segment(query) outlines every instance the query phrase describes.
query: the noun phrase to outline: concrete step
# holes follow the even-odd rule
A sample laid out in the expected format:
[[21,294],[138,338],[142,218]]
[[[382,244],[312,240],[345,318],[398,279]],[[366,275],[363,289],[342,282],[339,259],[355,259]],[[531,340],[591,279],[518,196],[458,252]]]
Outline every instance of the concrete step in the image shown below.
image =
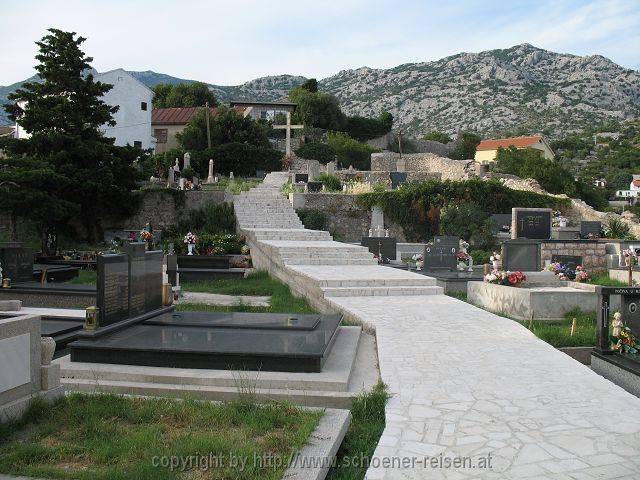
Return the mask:
[[364,296],[406,296],[429,295],[438,295],[443,294],[443,288],[436,286],[381,286],[377,287],[344,287],[322,288],[326,297],[341,297]]
[[325,266],[346,265],[377,265],[377,261],[373,260],[373,257],[370,261],[363,259],[353,259],[321,258],[323,259],[315,258],[293,258],[291,259],[283,259],[284,263],[288,265],[321,265]]
[[436,280],[428,277],[414,279],[410,278],[378,278],[351,280],[323,280],[319,281],[319,286],[324,289],[329,288],[349,287],[352,288],[362,287],[366,288],[377,287],[393,287],[416,286],[436,286]]

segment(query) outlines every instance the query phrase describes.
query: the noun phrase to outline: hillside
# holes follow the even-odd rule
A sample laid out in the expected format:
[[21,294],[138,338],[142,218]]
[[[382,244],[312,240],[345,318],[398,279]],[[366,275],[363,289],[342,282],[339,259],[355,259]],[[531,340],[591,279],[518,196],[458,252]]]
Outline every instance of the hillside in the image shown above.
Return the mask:
[[[319,81],[320,89],[336,95],[345,113],[352,115],[376,116],[383,110],[390,110],[396,120],[395,128],[402,128],[416,137],[432,129],[455,133],[461,129],[473,130],[485,136],[495,136],[507,133],[529,133],[543,131],[551,136],[566,135],[611,120],[619,121],[640,116],[640,72],[626,69],[599,55],[583,57],[546,51],[527,44],[523,44],[504,50],[494,50],[477,53],[463,53],[432,62],[404,64],[390,69],[373,69],[366,67],[344,71]],[[258,78],[237,86],[209,85],[221,102],[233,100],[273,100],[285,97],[289,89],[304,82],[305,77],[285,75]],[[159,83],[178,83],[186,80],[150,71],[130,72],[149,87]],[[0,87],[0,102],[5,101],[8,93],[18,87],[19,83],[6,87]],[[7,123],[0,111],[0,124]]]

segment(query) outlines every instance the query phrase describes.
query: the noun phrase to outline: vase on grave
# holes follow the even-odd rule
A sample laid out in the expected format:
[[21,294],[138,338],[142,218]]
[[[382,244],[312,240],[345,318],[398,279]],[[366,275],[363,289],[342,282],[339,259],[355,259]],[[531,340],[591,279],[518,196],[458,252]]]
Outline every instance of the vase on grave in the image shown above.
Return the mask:
[[52,337],[46,337],[44,336],[40,338],[41,348],[41,365],[50,365],[54,355],[55,351],[56,343]]
[[419,260],[417,261],[416,262],[416,269],[420,271],[421,271],[424,264],[424,262]]
[[188,249],[188,255],[193,255],[193,251],[195,246],[195,244],[193,244],[189,243],[188,245],[187,243]]

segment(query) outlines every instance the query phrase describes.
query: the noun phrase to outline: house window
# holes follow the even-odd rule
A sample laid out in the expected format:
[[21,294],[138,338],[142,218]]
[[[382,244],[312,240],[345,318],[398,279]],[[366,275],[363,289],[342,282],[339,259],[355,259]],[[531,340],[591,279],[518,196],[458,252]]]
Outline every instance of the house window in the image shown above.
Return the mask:
[[141,102],[141,110],[146,111],[147,111],[147,102]]
[[267,111],[264,111],[264,110],[260,112],[260,115],[261,119],[267,119]]
[[134,141],[134,147],[137,148],[142,149],[142,142],[140,141]]
[[154,135],[153,135],[156,139],[158,144],[159,143],[167,143],[168,129],[154,129]]

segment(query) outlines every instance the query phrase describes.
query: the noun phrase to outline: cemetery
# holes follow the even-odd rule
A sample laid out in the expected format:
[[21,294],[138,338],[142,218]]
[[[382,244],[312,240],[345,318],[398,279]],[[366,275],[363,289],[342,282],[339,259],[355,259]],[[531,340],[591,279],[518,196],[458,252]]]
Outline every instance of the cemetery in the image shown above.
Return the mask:
[[[362,144],[353,166],[337,155],[322,162],[292,154],[292,130],[304,133],[305,125],[291,124],[296,102],[236,102],[210,110],[208,99],[197,121],[176,134],[181,147],[153,155],[133,147],[117,147],[100,135],[86,135],[69,151],[52,147],[51,156],[91,159],[61,173],[50,160],[35,186],[23,175],[28,199],[7,183],[0,247],[0,473],[33,477],[227,478],[427,478],[422,468],[389,468],[384,460],[467,456],[475,461],[488,455],[495,461],[479,478],[631,478],[638,475],[640,435],[640,269],[640,230],[628,218],[594,210],[582,201],[548,193],[513,175],[490,174],[486,164],[425,153],[380,152]],[[175,472],[150,463],[161,455],[220,454],[222,448],[231,456],[275,455],[280,463],[273,470],[256,463],[243,472],[228,463],[211,472]],[[360,464],[302,468],[283,460],[295,455],[322,460],[362,458]],[[29,108],[43,108],[36,81],[20,90],[32,107],[14,107],[21,122],[30,125]],[[36,147],[41,134],[34,128],[34,137],[0,143],[12,159]],[[83,128],[93,134],[113,112],[86,90],[86,105],[106,111]],[[259,123],[250,114],[284,105],[285,124]],[[462,468],[433,474],[439,478],[475,478],[479,472]],[[274,148],[264,130],[281,130],[285,156]],[[76,79],[79,86],[100,90],[91,75]],[[35,161],[25,154],[16,168],[21,175]],[[104,185],[89,174],[107,164]],[[292,94],[320,94],[307,82]],[[310,131],[329,139],[344,133]],[[64,32],[53,30],[41,48]],[[578,354],[559,349],[568,345],[582,348]],[[55,124],[49,130],[69,141]]]

